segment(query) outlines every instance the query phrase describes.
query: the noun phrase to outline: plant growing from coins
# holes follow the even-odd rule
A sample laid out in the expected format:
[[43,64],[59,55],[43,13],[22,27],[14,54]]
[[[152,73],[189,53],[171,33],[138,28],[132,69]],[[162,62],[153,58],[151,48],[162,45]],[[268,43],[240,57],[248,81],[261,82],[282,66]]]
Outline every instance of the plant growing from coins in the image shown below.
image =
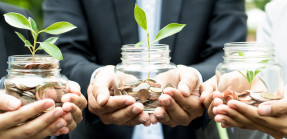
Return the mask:
[[50,55],[55,58],[59,60],[63,60],[63,58],[62,54],[60,50],[54,43],[57,41],[58,37],[51,37],[47,39],[43,42],[39,42],[38,39],[39,35],[44,32],[53,35],[58,35],[67,32],[76,28],[74,25],[68,22],[58,22],[51,25],[45,29],[43,30],[39,30],[37,25],[35,21],[30,17],[28,19],[24,16],[18,13],[15,13],[12,12],[4,14],[5,21],[10,25],[17,28],[28,30],[30,31],[32,36],[34,40],[32,45],[30,41],[25,38],[21,33],[17,32],[16,33],[20,39],[24,42],[26,48],[27,47],[28,48],[34,58],[36,52],[39,50],[43,50]]
[[[254,70],[247,70],[245,75],[240,71],[238,69],[238,71],[248,82],[251,89],[251,87],[252,83],[256,75],[262,71],[260,70],[266,68],[264,67],[260,67],[262,68],[258,68],[253,71]],[[238,53],[239,54],[237,55],[242,57],[246,55],[241,51],[239,51]],[[266,59],[268,60],[263,60],[259,63],[266,63],[270,60]]]
[[[150,42],[149,33],[147,29],[147,21],[145,12],[139,7],[135,4],[134,12],[134,16],[137,23],[146,33],[147,37],[146,39],[139,42],[135,45],[135,47],[139,47],[146,41],[147,41],[148,47],[148,53],[149,51],[148,58],[148,63],[150,63],[150,48],[154,43],[159,41],[165,38],[175,34],[181,31],[186,25],[186,24],[171,23],[167,25],[158,32],[154,41]],[[148,74],[148,79],[149,81],[150,72]]]

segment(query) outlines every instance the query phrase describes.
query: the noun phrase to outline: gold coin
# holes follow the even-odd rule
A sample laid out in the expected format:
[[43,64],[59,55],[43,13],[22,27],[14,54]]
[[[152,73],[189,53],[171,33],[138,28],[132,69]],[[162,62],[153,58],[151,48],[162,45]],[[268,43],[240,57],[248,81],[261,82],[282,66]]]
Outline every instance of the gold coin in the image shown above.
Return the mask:
[[272,93],[268,93],[267,92],[263,93],[260,93],[260,96],[266,99],[275,100],[281,99],[281,97],[276,95]]

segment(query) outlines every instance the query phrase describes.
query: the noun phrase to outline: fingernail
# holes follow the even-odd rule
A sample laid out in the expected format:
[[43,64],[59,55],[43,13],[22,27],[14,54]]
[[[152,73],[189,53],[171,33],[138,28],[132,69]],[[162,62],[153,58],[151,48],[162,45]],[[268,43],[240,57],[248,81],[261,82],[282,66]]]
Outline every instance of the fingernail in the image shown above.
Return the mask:
[[180,89],[183,93],[184,94],[187,96],[191,95],[190,94],[190,90],[189,87],[185,84],[180,84],[178,88],[179,88],[179,91]]
[[54,107],[54,103],[51,101],[49,101],[44,104],[44,109],[51,109],[49,108]]
[[206,91],[203,91],[201,95],[201,99],[202,97],[204,100],[207,95]]
[[137,119],[142,123],[144,123],[148,120],[142,118]]
[[103,100],[104,102],[105,96],[102,94],[100,94],[97,96],[97,100],[99,104],[103,105]]
[[21,103],[21,101],[15,98],[13,98],[9,100],[8,103],[8,107],[7,105],[8,109],[13,110],[18,109],[16,108],[20,107]]
[[136,114],[140,113],[142,110],[139,108],[135,106],[134,106],[132,110],[133,113]]
[[155,116],[158,118],[163,118],[164,116],[164,114],[159,114]]
[[59,110],[57,110],[54,114],[55,117],[59,117],[62,116],[63,112],[60,108]]
[[162,104],[165,106],[169,106],[170,104],[170,100],[168,99],[166,99],[162,101]]
[[262,115],[267,115],[271,114],[271,106],[269,105],[261,105],[263,106],[259,106],[260,112]]
[[65,126],[63,122],[60,122],[56,125],[57,129],[59,129]]
[[67,95],[63,95],[62,97],[62,101],[65,102],[69,102],[70,101],[70,97]]

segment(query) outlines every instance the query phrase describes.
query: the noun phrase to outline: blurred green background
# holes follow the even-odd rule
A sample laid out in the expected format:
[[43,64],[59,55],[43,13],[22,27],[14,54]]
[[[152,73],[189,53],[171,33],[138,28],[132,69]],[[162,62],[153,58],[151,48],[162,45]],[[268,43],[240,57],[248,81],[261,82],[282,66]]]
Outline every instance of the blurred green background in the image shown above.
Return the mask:
[[[256,27],[259,22],[260,22],[260,18],[264,15],[264,10],[265,4],[269,2],[271,0],[246,0],[246,12],[248,16],[248,35],[247,40],[250,41],[254,41],[256,36]],[[41,9],[42,8],[41,3],[42,5],[43,0],[0,0],[2,2],[9,3],[13,5],[27,9],[33,14],[36,21],[40,28],[43,28],[43,13]]]

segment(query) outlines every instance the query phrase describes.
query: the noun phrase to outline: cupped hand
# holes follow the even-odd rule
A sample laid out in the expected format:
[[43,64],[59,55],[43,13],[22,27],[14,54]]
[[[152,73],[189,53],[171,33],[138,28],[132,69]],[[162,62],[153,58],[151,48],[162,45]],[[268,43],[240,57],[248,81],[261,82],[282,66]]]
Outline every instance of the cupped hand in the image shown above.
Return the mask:
[[88,106],[90,112],[97,115],[101,119],[104,124],[112,124],[132,126],[140,124],[143,124],[147,126],[150,124],[150,117],[148,113],[143,111],[144,107],[142,103],[137,103],[133,97],[126,95],[118,96],[114,96],[114,78],[115,74],[114,70],[114,66],[106,66],[104,67],[100,68],[94,79],[91,83],[88,88],[88,98],[89,108]]
[[9,139],[20,138],[18,139],[39,138],[43,138],[47,136],[55,135],[59,135],[65,133],[67,129],[67,122],[61,117],[64,113],[63,108],[56,108],[47,112],[36,118],[35,117],[50,108],[55,106],[54,101],[49,99],[41,100],[21,107],[21,102],[17,99],[9,95],[3,94],[5,93],[0,93],[0,102],[1,110],[9,110],[4,113],[0,113],[0,134],[1,138]]
[[180,125],[186,126],[189,125],[192,120],[202,115],[204,110],[199,98],[200,97],[199,90],[199,82],[198,77],[194,69],[192,68],[180,65],[178,67],[178,74],[168,75],[166,76],[172,76],[172,82],[177,82],[177,88],[173,88],[167,87],[169,88],[164,89],[164,94],[159,97],[159,101],[162,106],[155,109],[154,113],[151,117],[151,121],[154,125],[156,122],[160,122],[166,125],[172,126],[172,127]]
[[69,130],[66,133],[73,131],[76,128],[77,124],[81,122],[83,118],[82,114],[82,110],[87,106],[87,101],[83,95],[81,93],[81,89],[78,83],[77,83],[73,81],[69,81],[67,84],[66,92],[65,95],[62,96],[61,100],[63,104],[63,106],[62,107],[65,113],[63,116],[63,117],[68,123],[67,127],[68,127]]

